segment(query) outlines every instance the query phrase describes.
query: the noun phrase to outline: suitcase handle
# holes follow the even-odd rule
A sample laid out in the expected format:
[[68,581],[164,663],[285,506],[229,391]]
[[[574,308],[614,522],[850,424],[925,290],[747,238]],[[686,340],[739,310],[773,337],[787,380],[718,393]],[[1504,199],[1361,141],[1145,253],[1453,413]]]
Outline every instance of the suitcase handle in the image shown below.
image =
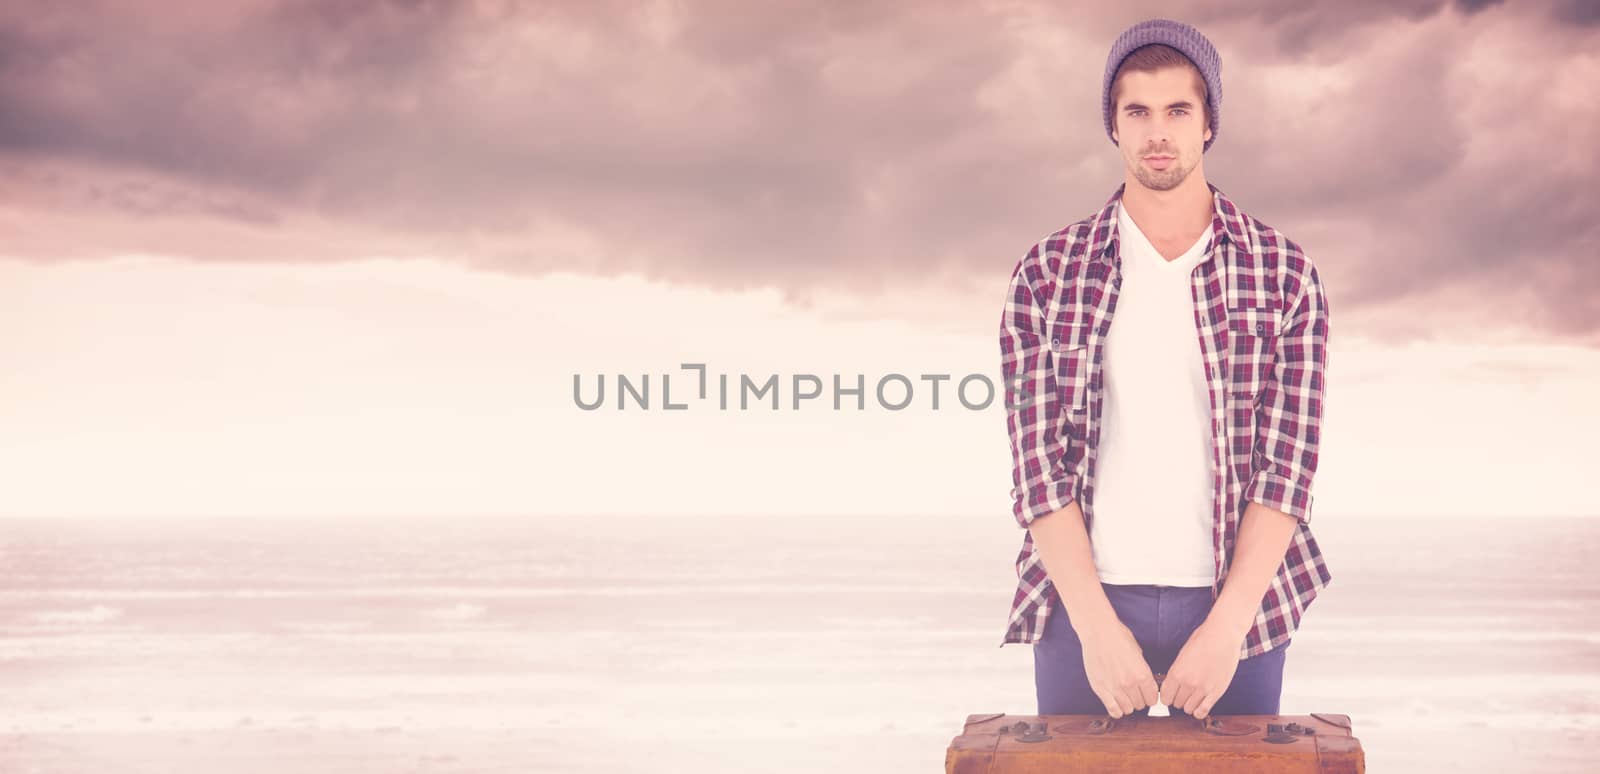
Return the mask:
[[[1190,717],[1190,723],[1209,733],[1224,735],[1241,735],[1259,729],[1254,726],[1243,729],[1225,725],[1216,717],[1202,719]],[[1091,733],[1106,733],[1116,726],[1118,719],[1107,715],[1091,723]],[[1158,702],[1151,706],[1150,717],[1170,717],[1171,713],[1168,705],[1159,701],[1158,696]],[[1153,674],[1159,690],[1166,676],[1166,672],[1162,671]],[[1158,707],[1162,709],[1160,713],[1153,711]]]
[[[1242,736],[1254,734],[1261,730],[1261,726],[1251,723],[1230,720],[1226,722],[1217,716],[1204,719],[1193,718],[1183,722],[1211,735],[1228,736]],[[1119,724],[1121,720],[1105,715],[1090,722],[1088,733],[1096,735],[1111,733]],[[1291,724],[1296,726],[1294,730],[1298,733],[1298,724]],[[1311,730],[1306,728],[1305,733],[1309,735]]]
[[[1170,706],[1159,701],[1158,695],[1158,701],[1152,708],[1159,706],[1163,710],[1161,714],[1157,715],[1152,712],[1150,716],[1157,717],[1165,717],[1170,715]],[[1158,686],[1159,691],[1167,673],[1163,671],[1154,673],[1154,679]]]

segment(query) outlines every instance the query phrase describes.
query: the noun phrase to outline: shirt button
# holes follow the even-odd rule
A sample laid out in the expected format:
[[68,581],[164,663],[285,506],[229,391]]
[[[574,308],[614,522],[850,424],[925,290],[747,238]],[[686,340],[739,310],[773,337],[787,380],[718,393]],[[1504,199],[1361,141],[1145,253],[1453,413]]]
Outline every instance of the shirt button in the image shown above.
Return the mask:
[[1121,279],[1122,278],[1118,277],[1113,280],[1113,285],[1119,289],[1121,285]]
[[1061,347],[1060,338],[1053,338],[1051,342],[1051,346],[1054,351],[1059,351]]
[[1258,334],[1264,334],[1264,323],[1258,322],[1255,329]]

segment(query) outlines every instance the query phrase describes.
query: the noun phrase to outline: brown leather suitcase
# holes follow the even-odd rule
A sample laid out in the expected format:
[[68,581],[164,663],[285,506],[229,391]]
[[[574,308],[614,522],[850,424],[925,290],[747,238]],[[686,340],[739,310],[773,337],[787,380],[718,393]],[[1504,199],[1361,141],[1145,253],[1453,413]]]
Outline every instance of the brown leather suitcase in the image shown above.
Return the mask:
[[1087,771],[1099,774],[1205,774],[1226,772],[1230,774],[1364,774],[1364,754],[1347,715],[1326,713],[1303,715],[1213,715],[1202,720],[1183,715],[1156,717],[1093,715],[1010,715],[995,713],[968,716],[962,733],[953,740],[946,754],[946,774],[1068,774]]

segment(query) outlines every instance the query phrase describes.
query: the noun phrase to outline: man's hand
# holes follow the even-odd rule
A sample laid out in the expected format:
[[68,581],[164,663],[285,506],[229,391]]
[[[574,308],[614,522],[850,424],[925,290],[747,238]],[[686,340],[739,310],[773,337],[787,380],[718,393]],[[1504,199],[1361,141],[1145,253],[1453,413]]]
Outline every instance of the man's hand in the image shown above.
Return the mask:
[[1092,627],[1089,635],[1080,634],[1086,674],[1090,687],[1103,703],[1111,717],[1118,718],[1156,703],[1159,696],[1154,676],[1132,631],[1119,620],[1111,619],[1104,624]]
[[1193,632],[1166,673],[1161,688],[1161,696],[1170,707],[1180,708],[1192,717],[1204,719],[1230,685],[1237,669],[1242,638],[1208,619]]

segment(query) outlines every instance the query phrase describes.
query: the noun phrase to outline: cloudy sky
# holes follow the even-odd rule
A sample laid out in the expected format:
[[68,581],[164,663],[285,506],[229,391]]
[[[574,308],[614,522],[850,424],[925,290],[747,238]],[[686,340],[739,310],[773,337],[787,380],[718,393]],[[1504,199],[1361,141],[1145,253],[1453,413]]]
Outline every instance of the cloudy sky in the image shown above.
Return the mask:
[[[1600,6],[1576,0],[1485,2],[760,3],[726,2],[6,2],[0,24],[0,516],[730,513],[957,515],[1009,520],[1009,456],[1002,411],[963,409],[949,390],[966,374],[999,375],[996,328],[1010,269],[1035,240],[1098,209],[1124,177],[1120,157],[1101,126],[1099,85],[1111,41],[1126,25],[1159,15],[1199,26],[1223,57],[1221,127],[1203,166],[1206,179],[1306,249],[1325,281],[1333,317],[1319,515],[1600,513],[1586,466],[1600,418],[1590,393],[1600,378],[1600,194],[1596,190]],[[833,412],[826,397],[798,410],[720,411],[713,394],[683,411],[660,410],[663,373],[680,403],[692,387],[691,361],[716,376],[864,375],[868,408]],[[652,375],[652,410],[578,409],[572,379]],[[871,387],[886,373],[951,375],[937,410],[923,391],[904,412],[876,406]]]

